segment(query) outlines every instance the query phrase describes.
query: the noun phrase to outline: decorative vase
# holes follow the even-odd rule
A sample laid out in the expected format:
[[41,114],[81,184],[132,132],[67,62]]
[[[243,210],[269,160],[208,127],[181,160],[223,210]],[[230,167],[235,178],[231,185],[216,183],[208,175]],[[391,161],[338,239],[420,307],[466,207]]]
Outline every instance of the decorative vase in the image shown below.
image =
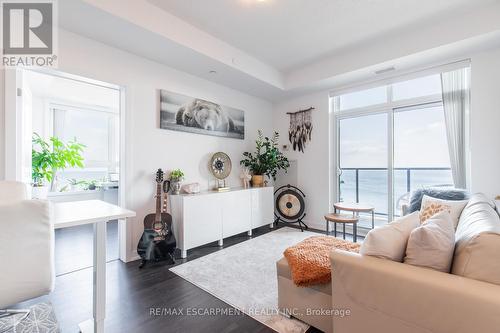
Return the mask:
[[176,181],[176,183],[175,181],[172,187],[173,187],[173,194],[176,195],[180,194],[181,186],[181,185],[180,181]]
[[32,199],[46,200],[48,196],[49,188],[49,186],[32,186]]
[[252,178],[252,186],[255,187],[263,187],[264,181],[264,176],[262,175],[253,175]]

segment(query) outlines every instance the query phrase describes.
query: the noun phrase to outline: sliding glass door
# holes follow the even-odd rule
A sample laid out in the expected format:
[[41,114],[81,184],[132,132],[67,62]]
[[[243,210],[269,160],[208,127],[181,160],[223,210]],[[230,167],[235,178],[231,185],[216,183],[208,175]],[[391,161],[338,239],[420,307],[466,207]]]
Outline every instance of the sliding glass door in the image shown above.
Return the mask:
[[408,193],[415,189],[430,186],[453,186],[447,142],[443,107],[441,103],[432,103],[394,109],[393,116],[393,131],[394,201],[394,214],[400,217],[402,204],[408,201]]
[[[339,153],[338,165],[339,181],[338,193],[340,201],[347,202],[357,202],[368,203],[374,206],[377,213],[377,223],[387,223],[388,212],[388,161],[389,157],[388,140],[388,112],[379,113],[338,119]],[[362,219],[361,226],[365,224],[371,225],[371,221]]]

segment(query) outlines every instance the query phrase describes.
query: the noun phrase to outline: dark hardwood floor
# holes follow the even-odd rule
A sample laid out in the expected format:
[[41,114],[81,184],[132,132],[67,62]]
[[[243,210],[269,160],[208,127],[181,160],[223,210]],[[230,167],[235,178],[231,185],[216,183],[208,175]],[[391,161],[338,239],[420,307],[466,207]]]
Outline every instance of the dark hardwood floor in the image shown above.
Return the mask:
[[[59,229],[55,230],[55,268],[57,276],[73,272],[80,269],[92,267],[93,263],[93,225],[83,225],[70,228]],[[107,225],[106,260],[109,262],[119,258],[118,233],[118,221],[109,221]]]
[[[106,332],[186,332],[190,333],[201,332],[209,333],[240,332],[273,332],[273,330],[250,317],[236,311],[227,304],[169,271],[170,266],[163,263],[150,264],[143,269],[138,269],[140,261],[125,264],[118,260],[107,263],[107,291]],[[43,301],[50,301],[53,305],[63,332],[78,332],[78,323],[91,318],[92,312],[92,268],[87,268],[61,275],[56,278],[56,286],[54,292],[49,295],[38,298],[17,306],[21,307]],[[219,250],[217,242],[188,251],[188,258],[184,260],[177,259],[176,265],[189,261]],[[244,233],[224,240],[225,248],[249,239]],[[187,311],[205,311],[210,308],[218,312],[214,314],[193,315]],[[254,230],[254,238],[273,230],[265,227]],[[307,333],[320,332],[312,328]],[[154,311],[160,311],[158,316]]]

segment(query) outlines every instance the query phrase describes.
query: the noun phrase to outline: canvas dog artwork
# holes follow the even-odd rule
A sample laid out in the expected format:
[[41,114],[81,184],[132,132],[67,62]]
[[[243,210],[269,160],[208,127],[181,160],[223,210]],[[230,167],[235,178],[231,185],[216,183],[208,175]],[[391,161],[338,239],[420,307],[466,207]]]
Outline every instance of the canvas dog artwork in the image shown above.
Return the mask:
[[185,95],[175,93],[164,90],[160,90],[160,128],[194,133],[233,138],[240,139],[244,139],[245,129],[245,122],[244,111],[222,105],[199,98],[190,97]]

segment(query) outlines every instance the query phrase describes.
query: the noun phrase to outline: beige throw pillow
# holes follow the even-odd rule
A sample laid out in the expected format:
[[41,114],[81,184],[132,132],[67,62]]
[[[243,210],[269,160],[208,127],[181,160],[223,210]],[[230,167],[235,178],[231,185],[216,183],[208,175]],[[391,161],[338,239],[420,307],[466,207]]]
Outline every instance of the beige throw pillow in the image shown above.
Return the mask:
[[456,229],[461,214],[468,201],[468,200],[457,201],[449,200],[445,200],[439,199],[424,195],[422,199],[422,203],[420,211],[420,222],[423,223],[428,219],[442,211],[447,211],[450,213],[453,224],[455,229]]
[[404,257],[408,238],[412,230],[419,226],[420,224],[418,211],[398,219],[388,224],[372,230],[368,233],[360,248],[360,254],[400,262],[402,262]]
[[404,263],[417,266],[430,268],[444,272],[449,273],[451,268],[455,244],[455,230],[450,212],[443,211],[430,218],[423,224],[412,231],[409,237],[406,250],[406,255],[404,259]]

